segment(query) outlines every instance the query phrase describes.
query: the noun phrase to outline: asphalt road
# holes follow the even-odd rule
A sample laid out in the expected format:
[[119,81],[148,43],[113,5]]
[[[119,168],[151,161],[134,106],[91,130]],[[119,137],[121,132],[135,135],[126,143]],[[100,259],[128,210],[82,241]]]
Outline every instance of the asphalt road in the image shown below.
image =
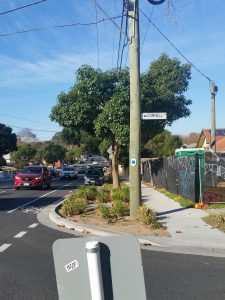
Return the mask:
[[[38,211],[48,205],[63,198],[69,191],[74,189],[79,182],[64,181],[54,180],[52,190],[24,190],[14,191],[9,184],[0,184],[0,299],[3,300],[56,300],[58,297],[54,267],[52,250],[52,246],[55,240],[65,238],[72,238],[71,234],[54,229],[44,226],[38,222],[37,217]],[[176,254],[147,250],[142,250],[142,257],[147,296],[147,299],[166,300],[212,299],[214,300],[225,299],[225,281],[224,277],[225,263],[225,259],[221,258]],[[81,295],[75,295],[70,299],[83,300]],[[127,279],[129,281],[129,273]]]

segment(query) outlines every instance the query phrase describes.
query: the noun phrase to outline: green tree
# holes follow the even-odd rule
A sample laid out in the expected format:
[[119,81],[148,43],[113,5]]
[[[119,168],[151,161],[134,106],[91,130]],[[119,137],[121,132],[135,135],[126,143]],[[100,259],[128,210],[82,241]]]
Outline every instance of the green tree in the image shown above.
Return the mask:
[[99,148],[99,152],[101,156],[105,157],[105,158],[109,156],[109,154],[108,150],[109,150],[111,145],[111,141],[107,138],[106,138],[100,143]]
[[0,156],[6,154],[11,153],[9,152],[13,151],[17,149],[16,143],[17,145],[17,141],[16,134],[12,133],[12,128],[9,127],[5,125],[0,123]]
[[[129,111],[130,107],[129,86],[129,69],[102,71],[85,65],[80,67],[76,73],[76,83],[68,93],[61,93],[58,97],[56,105],[53,107],[50,116],[51,120],[58,122],[61,126],[69,128],[78,132],[84,131],[93,137],[96,136],[101,142],[105,139],[110,140],[112,152],[112,163],[113,187],[119,186],[118,167],[118,162],[120,159],[121,148],[123,153],[128,153],[129,141]],[[186,64],[182,65],[178,59],[171,59],[164,53],[160,58],[152,63],[148,71],[141,75],[141,100],[143,112],[167,112],[168,120],[142,121],[142,145],[157,134],[163,131],[166,125],[170,125],[176,120],[182,117],[186,117],[190,115],[190,111],[187,107],[191,104],[191,100],[187,100],[183,94],[187,90],[190,77],[190,66]]]
[[81,143],[83,147],[84,153],[93,154],[98,154],[99,152],[99,146],[101,142],[101,141],[95,134],[91,133],[91,134],[86,131],[82,130],[81,131]]
[[81,156],[84,152],[83,148],[81,145],[80,147],[76,146],[75,147],[71,147],[67,148],[66,152],[66,156],[65,157],[66,161],[70,164],[77,162],[80,158]]
[[142,143],[145,143],[159,133],[163,131],[166,125],[172,125],[174,121],[184,117],[188,117],[190,113],[189,105],[191,105],[192,101],[185,98],[184,94],[187,90],[189,81],[191,77],[191,68],[189,64],[183,64],[176,58],[170,58],[167,54],[163,54],[151,64],[147,72],[141,76],[141,86],[142,112],[167,112],[167,120],[148,120],[142,121]]
[[43,161],[45,161],[48,163],[53,164],[53,168],[54,166],[56,161],[65,159],[66,149],[61,145],[50,143],[41,147],[38,151],[37,155],[35,159]]
[[31,162],[34,157],[36,153],[36,149],[29,144],[24,144],[26,143],[18,145],[18,149],[17,150],[10,153],[10,160],[15,163],[17,168],[21,169],[22,168],[26,165]]
[[145,145],[145,149],[147,149],[151,152],[153,157],[156,157],[171,156],[175,154],[175,150],[181,146],[182,144],[182,139],[177,135],[172,135],[169,131],[165,130],[164,131],[157,135],[152,139]]

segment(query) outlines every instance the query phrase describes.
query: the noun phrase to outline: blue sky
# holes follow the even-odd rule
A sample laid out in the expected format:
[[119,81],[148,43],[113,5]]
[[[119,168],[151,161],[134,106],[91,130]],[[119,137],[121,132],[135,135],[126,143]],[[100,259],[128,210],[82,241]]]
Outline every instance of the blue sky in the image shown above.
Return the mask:
[[[83,64],[90,64],[95,67],[99,67],[104,70],[116,67],[119,36],[119,32],[110,21],[98,24],[98,40],[99,52],[97,48],[97,33],[96,26],[76,26],[45,30],[7,36],[3,37],[3,34],[36,28],[68,24],[79,22],[83,23],[96,22],[96,10],[92,0],[48,0],[39,4],[7,14],[0,15],[0,123],[11,125],[15,134],[23,128],[31,128],[39,140],[49,140],[60,128],[57,124],[50,121],[49,116],[52,106],[56,103],[57,95],[62,91],[67,91],[74,83],[76,69]],[[145,12],[160,29],[193,64],[214,81],[219,88],[216,98],[216,128],[225,127],[224,117],[225,81],[225,2],[217,0],[212,1],[198,0],[166,0],[164,4],[154,7],[146,0],[139,0],[141,10]],[[192,77],[186,96],[194,101],[190,108],[192,113],[190,117],[176,121],[168,130],[175,134],[181,134],[185,135],[193,131],[200,132],[202,128],[210,128],[210,101],[209,82],[193,68]],[[148,22],[140,12],[141,72],[145,72],[153,60],[158,58],[161,53],[166,52],[172,57],[178,57],[182,62],[186,62],[179,54],[152,25],[149,26],[145,41],[143,42]],[[110,16],[120,16],[122,9],[122,0],[96,0]],[[34,2],[36,0],[6,0],[0,2],[0,13],[21,6]],[[126,48],[124,54],[124,65],[130,63]],[[101,19],[105,16],[98,9],[97,19]],[[115,21],[120,25],[120,19]]]

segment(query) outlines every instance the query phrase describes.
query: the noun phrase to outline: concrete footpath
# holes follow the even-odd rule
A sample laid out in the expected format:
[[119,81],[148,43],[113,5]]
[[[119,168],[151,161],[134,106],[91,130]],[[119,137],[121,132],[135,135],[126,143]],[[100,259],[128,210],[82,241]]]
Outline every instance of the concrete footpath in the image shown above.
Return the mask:
[[[170,235],[170,237],[149,236],[138,236],[139,240],[142,247],[154,250],[191,254],[225,257],[225,234],[221,232],[217,229],[213,229],[212,226],[206,224],[202,219],[203,217],[208,215],[207,210],[204,210],[192,208],[182,208],[178,203],[155,190],[143,184],[142,185],[142,200],[144,204],[155,211],[161,222],[165,224]],[[71,221],[61,217],[56,213],[56,209],[60,203],[49,208],[48,207],[50,220],[58,226],[75,231],[73,233],[89,234],[105,236],[113,235],[122,233],[111,232],[107,230]]]

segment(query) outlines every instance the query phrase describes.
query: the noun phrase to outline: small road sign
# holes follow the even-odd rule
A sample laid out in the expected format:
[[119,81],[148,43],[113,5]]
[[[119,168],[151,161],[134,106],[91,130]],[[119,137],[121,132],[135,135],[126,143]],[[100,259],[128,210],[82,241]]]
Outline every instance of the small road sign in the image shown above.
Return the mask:
[[147,120],[152,119],[150,120],[163,119],[167,119],[167,113],[165,112],[152,112],[150,113],[142,113],[142,118],[143,120]]
[[131,160],[131,166],[136,166],[136,160],[137,159],[133,158]]

